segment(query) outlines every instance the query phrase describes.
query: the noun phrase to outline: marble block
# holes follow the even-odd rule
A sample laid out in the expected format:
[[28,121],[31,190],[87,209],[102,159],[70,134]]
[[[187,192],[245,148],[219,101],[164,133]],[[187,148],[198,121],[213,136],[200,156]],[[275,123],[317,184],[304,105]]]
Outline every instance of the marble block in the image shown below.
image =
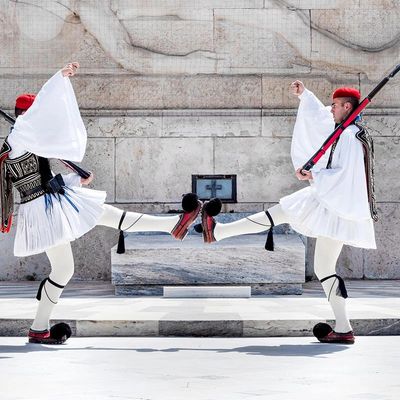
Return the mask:
[[191,286],[180,287],[182,286],[174,287],[168,286],[163,288],[163,297],[168,298],[196,298],[200,297],[213,298],[238,298],[247,298],[251,297],[251,286],[231,286],[227,287],[221,286],[205,286],[201,287]]
[[301,286],[305,278],[305,254],[303,242],[296,234],[279,234],[275,236],[275,252],[268,252],[264,250],[265,235],[247,235],[229,239],[209,245],[204,245],[201,235],[189,235],[184,242],[173,241],[168,235],[130,235],[126,241],[126,253],[117,255],[115,246],[112,250],[112,282],[115,286],[117,295],[135,295],[162,294],[162,287],[167,286],[251,286],[253,293],[261,294],[270,293],[269,286],[273,286],[273,294],[301,293]]

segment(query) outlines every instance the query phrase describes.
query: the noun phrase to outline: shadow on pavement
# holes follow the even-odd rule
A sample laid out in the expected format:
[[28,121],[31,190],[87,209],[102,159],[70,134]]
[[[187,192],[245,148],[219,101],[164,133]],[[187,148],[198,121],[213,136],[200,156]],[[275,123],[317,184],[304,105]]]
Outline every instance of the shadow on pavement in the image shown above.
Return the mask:
[[38,352],[71,351],[97,350],[98,351],[110,350],[115,351],[135,351],[139,353],[150,353],[155,352],[170,353],[174,353],[182,351],[188,351],[226,353],[245,353],[249,355],[263,356],[304,357],[315,357],[338,352],[346,350],[349,346],[340,344],[326,344],[314,342],[314,343],[294,345],[287,344],[276,346],[246,346],[229,349],[211,348],[178,348],[180,347],[160,349],[148,348],[95,347],[89,346],[76,348],[72,347],[73,343],[68,343],[61,345],[42,345],[25,343],[25,345],[0,345],[0,359],[12,358],[4,355],[9,354]]

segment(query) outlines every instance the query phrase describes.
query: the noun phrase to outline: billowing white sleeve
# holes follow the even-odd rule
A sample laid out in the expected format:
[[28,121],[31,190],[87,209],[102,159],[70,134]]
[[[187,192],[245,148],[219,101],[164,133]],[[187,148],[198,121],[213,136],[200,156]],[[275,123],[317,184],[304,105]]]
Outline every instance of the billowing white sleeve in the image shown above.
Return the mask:
[[[333,132],[335,125],[332,115],[330,111],[330,107],[325,107],[315,95],[306,88],[303,93],[299,96],[300,100],[297,116],[294,128],[291,146],[291,157],[295,169],[302,167],[313,155],[321,146],[328,136]],[[330,154],[325,154],[312,169],[316,171],[326,166]]]
[[351,129],[347,128],[342,134],[335,150],[335,165],[330,169],[322,169],[318,171],[312,171],[313,175],[313,180],[312,185],[315,194],[321,203],[331,212],[341,217],[352,220],[363,220],[371,218],[368,199],[364,160],[364,154],[362,145],[355,136]]
[[63,159],[80,162],[85,154],[87,137],[87,133],[81,117],[73,89],[70,81],[68,77],[63,77],[60,70],[50,79],[45,84],[39,92],[34,102],[24,115],[18,116],[13,130],[9,136],[11,146],[30,152],[42,157]]
[[63,179],[66,186],[71,187],[81,187],[81,178],[78,174],[74,173],[70,173],[68,174],[62,174]]

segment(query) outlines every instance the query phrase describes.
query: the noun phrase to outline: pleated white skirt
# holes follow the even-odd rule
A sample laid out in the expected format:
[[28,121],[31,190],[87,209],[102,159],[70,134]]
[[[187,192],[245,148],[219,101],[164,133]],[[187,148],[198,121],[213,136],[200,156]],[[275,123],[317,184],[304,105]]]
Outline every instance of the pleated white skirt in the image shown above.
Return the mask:
[[30,202],[20,205],[18,213],[17,230],[14,245],[14,255],[21,257],[41,253],[52,247],[56,246],[63,243],[70,242],[80,237],[92,229],[98,222],[103,212],[103,207],[106,197],[106,192],[88,189],[74,186],[66,189],[66,195],[52,195],[46,194]]
[[364,220],[352,220],[341,217],[334,213],[334,210],[329,210],[317,197],[312,186],[309,186],[279,200],[283,210],[290,220],[290,224],[294,230],[306,236],[313,237],[327,237],[336,240],[341,241],[345,244],[357,247],[369,249],[376,249],[375,233],[372,218]]

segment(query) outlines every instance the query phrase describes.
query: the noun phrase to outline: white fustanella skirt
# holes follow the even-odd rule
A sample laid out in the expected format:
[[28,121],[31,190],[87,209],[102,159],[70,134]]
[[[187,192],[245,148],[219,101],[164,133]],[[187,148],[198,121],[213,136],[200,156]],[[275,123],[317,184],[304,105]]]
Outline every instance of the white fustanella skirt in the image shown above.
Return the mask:
[[326,237],[343,242],[345,244],[357,247],[369,249],[376,249],[375,234],[372,218],[361,220],[346,219],[336,214],[334,210],[329,209],[318,197],[314,188],[310,186],[293,193],[280,199],[280,204],[284,212],[288,217],[292,228],[296,231],[308,237]]
[[14,245],[14,255],[21,257],[41,253],[52,247],[77,239],[92,229],[98,222],[103,212],[103,207],[106,197],[106,192],[88,189],[75,186],[65,187],[65,194],[46,194],[32,201],[20,205],[18,213],[17,230]]

